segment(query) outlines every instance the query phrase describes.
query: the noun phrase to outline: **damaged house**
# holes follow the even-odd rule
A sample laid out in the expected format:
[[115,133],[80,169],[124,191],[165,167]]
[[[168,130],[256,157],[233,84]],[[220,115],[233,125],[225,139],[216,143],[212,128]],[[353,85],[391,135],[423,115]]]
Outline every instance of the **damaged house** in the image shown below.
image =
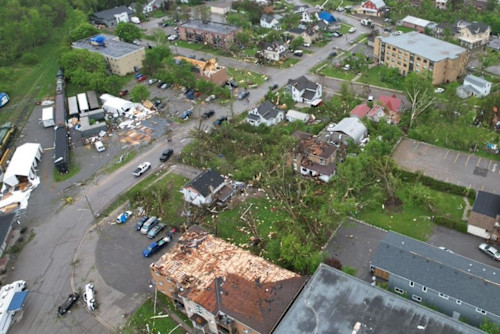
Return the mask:
[[289,79],[287,86],[289,87],[293,100],[296,102],[308,104],[312,106],[317,106],[321,104],[322,90],[322,85],[311,81],[304,76],[302,76],[296,79]]
[[158,290],[172,300],[177,307],[192,321],[195,331],[199,333],[271,333],[305,283],[305,278],[275,265],[266,260],[212,235],[195,225],[180,237],[178,243],[156,262],[150,265],[150,272]]

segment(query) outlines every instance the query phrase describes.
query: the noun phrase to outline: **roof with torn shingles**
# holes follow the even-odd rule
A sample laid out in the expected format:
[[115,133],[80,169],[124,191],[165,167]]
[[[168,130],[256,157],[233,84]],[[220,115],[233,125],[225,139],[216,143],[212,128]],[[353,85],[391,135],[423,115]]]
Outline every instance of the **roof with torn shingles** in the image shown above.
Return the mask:
[[296,87],[299,91],[306,89],[316,90],[317,84],[312,81],[311,81],[304,76],[302,76],[296,79],[289,79],[287,85],[291,85]]
[[394,232],[388,232],[384,237],[373,257],[371,264],[375,267],[407,279],[492,313],[498,315],[500,310],[500,299],[487,297],[500,295],[500,277],[498,269],[454,253],[446,252],[432,245],[405,236]]
[[116,7],[105,10],[91,14],[95,17],[103,19],[111,20],[115,19],[115,15],[117,15],[121,14],[125,12],[130,15],[134,13],[135,12],[126,6],[120,6]]
[[421,329],[422,324],[426,324],[430,328],[426,331],[433,334],[443,334],[482,333],[482,331],[450,317],[437,312],[382,289],[373,287],[357,278],[348,275],[324,264],[321,264],[285,315],[273,333],[278,334],[301,333],[315,333],[319,334],[336,333],[355,333],[354,326],[358,323],[362,324],[357,331],[358,334],[377,333],[394,333],[417,334],[427,332]]
[[484,215],[495,218],[500,214],[500,195],[487,192],[483,191],[479,191],[473,206],[472,211]]
[[491,82],[488,81],[481,77],[473,76],[475,75],[468,74],[464,79],[464,85],[470,84],[474,85],[478,87],[482,87],[483,88],[487,86],[488,84],[491,85]]
[[230,34],[235,31],[240,30],[240,28],[235,26],[214,22],[204,23],[200,20],[191,20],[179,26],[180,27],[184,27],[190,29],[202,30],[209,32],[222,34],[227,35],[225,34]]
[[205,197],[206,197],[213,191],[211,190],[216,188],[225,182],[224,178],[213,169],[209,169],[204,171],[198,175],[192,180],[185,185],[184,188],[188,188],[188,187],[192,188]]
[[309,169],[317,172],[323,175],[329,176],[333,175],[336,169],[336,164],[335,162],[324,165],[319,164],[314,162],[310,160],[305,160],[303,161],[302,161],[301,165]]
[[410,52],[428,59],[432,61],[441,61],[445,59],[455,59],[459,57],[459,55],[466,52],[465,48],[425,35],[415,31],[406,33],[397,36],[393,35],[384,37],[382,36],[377,37],[383,42],[389,44],[406,51]]
[[361,118],[365,117],[370,110],[370,107],[363,103],[363,104],[358,105],[353,109],[350,112],[350,116],[352,117],[356,117]]
[[393,111],[400,111],[401,106],[402,102],[401,99],[398,98],[394,96],[389,96],[381,95],[378,100],[379,101],[380,101],[382,105]]
[[261,333],[269,333],[276,324],[300,290],[305,282],[305,278],[288,270],[279,267],[234,245],[213,236],[198,227],[183,234],[176,245],[166,253],[155,263],[151,265],[154,271],[182,286],[184,290],[181,295],[197,303],[215,315],[220,311],[227,314]]

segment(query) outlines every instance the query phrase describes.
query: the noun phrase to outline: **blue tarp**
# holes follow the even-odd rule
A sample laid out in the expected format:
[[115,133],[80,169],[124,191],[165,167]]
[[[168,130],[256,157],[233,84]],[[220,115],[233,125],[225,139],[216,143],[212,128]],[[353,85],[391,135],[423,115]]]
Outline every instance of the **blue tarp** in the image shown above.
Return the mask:
[[13,297],[9,306],[7,310],[10,311],[16,311],[22,308],[23,305],[27,295],[29,291],[22,291],[20,292],[16,292]]
[[329,23],[335,22],[337,21],[334,16],[330,13],[325,11],[322,11],[319,16],[320,18],[321,19]]

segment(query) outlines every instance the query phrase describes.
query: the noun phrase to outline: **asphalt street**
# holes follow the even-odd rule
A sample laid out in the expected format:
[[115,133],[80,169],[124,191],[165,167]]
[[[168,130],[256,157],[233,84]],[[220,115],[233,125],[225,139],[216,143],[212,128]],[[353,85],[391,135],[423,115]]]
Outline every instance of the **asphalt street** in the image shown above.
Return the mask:
[[[11,329],[11,333],[103,333],[109,328],[100,324],[101,318],[113,319],[113,324],[123,319],[121,310],[129,310],[134,305],[142,300],[144,289],[138,289],[138,294],[125,294],[111,287],[103,293],[98,291],[98,295],[101,301],[109,297],[120,310],[102,307],[97,317],[83,311],[83,307],[77,307],[72,313],[58,319],[56,309],[72,290],[72,268],[86,265],[88,272],[96,273],[94,264],[95,248],[82,246],[88,252],[74,262],[74,256],[89,228],[95,221],[92,212],[101,212],[120,194],[124,192],[138,181],[131,172],[138,164],[149,160],[152,164],[152,172],[160,167],[159,156],[167,142],[160,139],[152,145],[144,147],[134,160],[110,174],[103,175],[77,187],[73,185],[92,177],[92,168],[83,168],[76,178],[54,186],[51,176],[53,167],[50,150],[45,151],[39,172],[42,177],[42,184],[34,191],[28,212],[25,219],[33,228],[36,237],[25,246],[8,275],[9,280],[23,279],[27,281],[30,292],[26,305],[23,319]],[[313,66],[325,59],[331,51],[332,44],[319,49],[312,48],[314,52],[312,56],[303,57],[299,63],[289,69],[281,70],[253,65],[252,70],[264,72],[271,77],[271,82],[282,86],[286,84],[288,79],[306,75]],[[198,126],[198,122],[190,121],[181,124],[174,129],[172,142],[167,144],[179,153],[185,145],[191,141],[189,131]],[[267,92],[267,84],[251,91],[249,102],[241,101],[234,102],[234,113],[239,114],[255,106]],[[69,187],[75,199],[72,205],[61,206],[61,198],[66,196]],[[105,162],[104,156],[89,152],[89,156],[95,158],[95,164]],[[33,141],[37,140],[38,128],[25,137]],[[345,20],[354,22],[359,31],[352,38],[364,31],[357,21],[346,17]],[[339,38],[337,46],[348,48],[347,41]],[[42,146],[51,148],[49,134]],[[210,127],[213,120],[207,120],[205,124]],[[97,236],[100,231],[94,231],[92,235]],[[219,59],[224,66],[226,59]],[[240,62],[231,66],[240,67]],[[74,286],[77,291],[82,286]]]

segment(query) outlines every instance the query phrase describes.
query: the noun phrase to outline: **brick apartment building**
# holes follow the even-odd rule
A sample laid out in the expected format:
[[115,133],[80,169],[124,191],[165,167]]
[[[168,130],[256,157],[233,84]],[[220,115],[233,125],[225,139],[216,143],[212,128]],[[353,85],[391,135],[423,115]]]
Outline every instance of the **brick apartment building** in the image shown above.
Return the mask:
[[212,46],[220,48],[228,48],[235,39],[236,33],[242,31],[242,28],[220,23],[212,22],[204,23],[200,20],[191,20],[183,24],[179,25],[178,29],[179,39],[199,43],[205,43]]

